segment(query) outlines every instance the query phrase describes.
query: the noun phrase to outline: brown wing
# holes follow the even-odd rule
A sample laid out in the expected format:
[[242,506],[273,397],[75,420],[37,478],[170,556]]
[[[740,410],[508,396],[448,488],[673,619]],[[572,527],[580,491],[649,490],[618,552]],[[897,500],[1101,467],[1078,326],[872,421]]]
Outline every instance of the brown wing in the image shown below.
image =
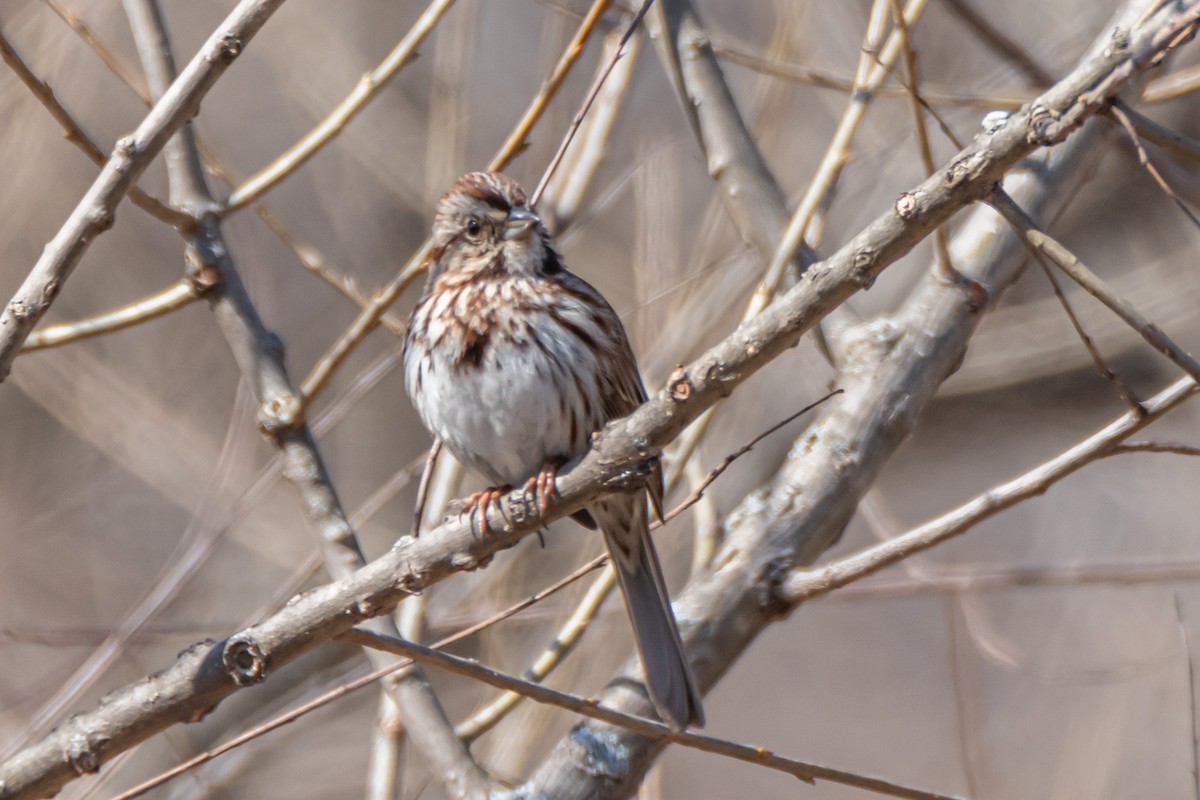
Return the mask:
[[[627,333],[616,312],[600,293],[584,280],[571,273],[565,271],[556,276],[563,286],[595,307],[599,326],[607,335],[607,345],[600,357],[600,382],[604,420],[607,422],[627,416],[647,400],[647,395]],[[656,463],[647,484],[651,505],[658,519],[663,520],[663,478],[661,464]]]

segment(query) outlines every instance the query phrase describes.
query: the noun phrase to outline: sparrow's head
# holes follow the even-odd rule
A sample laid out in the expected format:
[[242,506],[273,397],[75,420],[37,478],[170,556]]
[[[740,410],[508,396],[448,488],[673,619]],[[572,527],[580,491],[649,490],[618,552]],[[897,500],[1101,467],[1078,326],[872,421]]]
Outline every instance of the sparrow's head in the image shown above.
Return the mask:
[[457,273],[472,275],[483,273],[533,273],[542,269],[550,250],[549,237],[539,217],[528,207],[526,194],[514,180],[500,173],[474,172],[462,176],[438,202],[433,232],[435,250],[439,253],[437,268],[440,274]]

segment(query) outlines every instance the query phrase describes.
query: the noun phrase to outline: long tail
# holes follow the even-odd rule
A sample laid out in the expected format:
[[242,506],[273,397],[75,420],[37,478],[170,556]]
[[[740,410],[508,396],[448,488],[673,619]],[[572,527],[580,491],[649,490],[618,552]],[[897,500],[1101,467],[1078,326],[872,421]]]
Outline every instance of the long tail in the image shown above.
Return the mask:
[[659,715],[672,729],[681,730],[689,725],[703,726],[704,720],[699,691],[689,668],[671,606],[659,560],[649,535],[645,498],[640,495],[607,497],[591,509],[602,530],[624,598],[645,675],[649,696]]

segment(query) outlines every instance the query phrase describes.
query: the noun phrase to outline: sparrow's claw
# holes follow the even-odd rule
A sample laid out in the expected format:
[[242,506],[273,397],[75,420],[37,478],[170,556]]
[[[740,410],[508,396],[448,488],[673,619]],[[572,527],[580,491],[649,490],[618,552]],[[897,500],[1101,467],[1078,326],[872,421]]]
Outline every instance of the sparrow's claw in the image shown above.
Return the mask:
[[557,494],[556,479],[559,464],[556,460],[545,463],[540,471],[526,482],[524,489],[526,496],[536,499],[538,509],[540,514],[544,516],[548,510],[551,498]]
[[487,515],[488,510],[493,504],[497,504],[501,497],[512,490],[511,486],[506,485],[487,488],[473,494],[468,498],[460,513],[470,515],[473,529],[477,518],[479,526],[478,530],[480,536],[485,536],[489,531],[489,527]]

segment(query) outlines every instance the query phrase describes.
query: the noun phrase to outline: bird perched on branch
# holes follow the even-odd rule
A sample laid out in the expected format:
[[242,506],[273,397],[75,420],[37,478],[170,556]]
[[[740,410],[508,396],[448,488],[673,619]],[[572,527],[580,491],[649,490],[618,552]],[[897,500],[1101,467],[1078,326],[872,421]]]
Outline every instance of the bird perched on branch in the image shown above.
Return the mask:
[[[647,399],[629,339],[615,311],[594,288],[567,270],[550,236],[517,183],[502,174],[476,172],[461,177],[437,203],[427,286],[411,317],[404,348],[405,385],[426,427],[460,460],[497,485],[471,496],[467,510],[486,533],[488,507],[522,481],[543,512],[554,490],[556,469],[587,452],[593,433],[612,420],[628,415]],[[574,516],[585,525],[601,530],[626,603],[651,700],[663,721],[675,729],[704,724],[699,693],[687,662],[648,525],[647,494],[659,508],[663,491],[661,471],[656,467],[645,491],[602,497]]]

